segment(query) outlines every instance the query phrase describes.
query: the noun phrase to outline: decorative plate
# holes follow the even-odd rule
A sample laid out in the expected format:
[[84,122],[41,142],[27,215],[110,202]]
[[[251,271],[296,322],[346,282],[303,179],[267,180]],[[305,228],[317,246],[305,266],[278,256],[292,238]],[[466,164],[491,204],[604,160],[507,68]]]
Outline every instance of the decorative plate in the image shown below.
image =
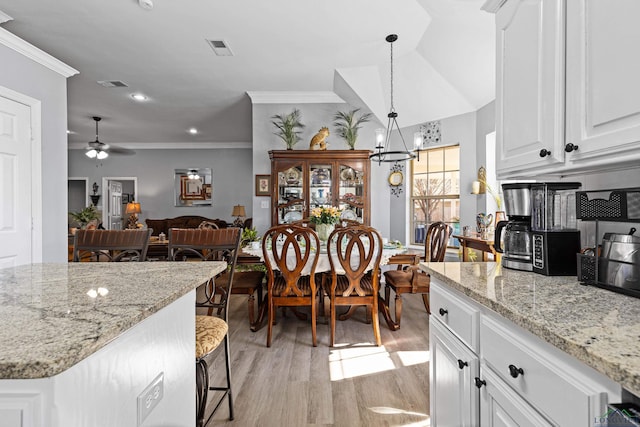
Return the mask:
[[342,219],[353,220],[357,220],[358,217],[354,211],[347,209],[345,209],[341,214],[340,218]]
[[351,181],[355,179],[355,171],[350,168],[346,168],[342,170],[340,174],[340,178],[344,181]]
[[293,167],[284,172],[285,178],[288,184],[289,183],[298,182],[300,179],[300,172],[297,168]]
[[290,223],[296,221],[298,221],[302,219],[302,213],[299,211],[289,211],[284,215],[283,219],[285,223]]

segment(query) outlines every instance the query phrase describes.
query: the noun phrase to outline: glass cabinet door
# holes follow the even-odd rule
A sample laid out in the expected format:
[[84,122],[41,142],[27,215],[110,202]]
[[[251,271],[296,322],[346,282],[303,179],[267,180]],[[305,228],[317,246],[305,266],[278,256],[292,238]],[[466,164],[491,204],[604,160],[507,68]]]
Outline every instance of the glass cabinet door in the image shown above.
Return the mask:
[[303,219],[305,212],[304,176],[302,163],[277,171],[277,178],[278,197],[277,206],[277,224],[288,223]]
[[365,181],[364,177],[365,173],[362,168],[354,165],[340,164],[338,177],[339,179],[338,193],[339,191],[338,203],[338,207],[342,212],[341,217],[344,219],[356,220],[363,223],[365,202],[364,199],[364,189]]
[[310,164],[309,171],[309,208],[310,210],[316,207],[333,206],[334,194],[332,194],[333,170],[333,165],[330,163],[316,163]]

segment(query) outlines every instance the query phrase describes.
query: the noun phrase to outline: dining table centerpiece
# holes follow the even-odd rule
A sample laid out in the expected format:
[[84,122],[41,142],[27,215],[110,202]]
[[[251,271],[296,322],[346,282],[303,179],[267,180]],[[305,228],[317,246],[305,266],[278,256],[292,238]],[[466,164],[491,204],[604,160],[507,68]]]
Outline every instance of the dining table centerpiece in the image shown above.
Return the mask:
[[337,208],[332,206],[330,207],[317,207],[312,209],[310,213],[310,221],[316,225],[315,229],[319,239],[324,242],[326,242],[333,231],[336,223],[340,222],[340,210]]

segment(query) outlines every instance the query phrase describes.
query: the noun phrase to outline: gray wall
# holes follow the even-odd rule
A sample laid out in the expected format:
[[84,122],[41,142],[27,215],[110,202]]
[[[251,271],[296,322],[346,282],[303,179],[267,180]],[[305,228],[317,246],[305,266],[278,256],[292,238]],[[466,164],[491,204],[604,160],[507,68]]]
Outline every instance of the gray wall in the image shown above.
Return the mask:
[[[237,204],[245,205],[247,216],[252,216],[253,176],[251,170],[251,149],[246,149],[146,149],[137,151],[135,155],[113,155],[102,161],[91,160],[86,157],[83,150],[69,150],[69,176],[88,176],[90,186],[94,181],[101,185],[102,177],[137,177],[138,191],[135,199],[141,203],[142,212],[139,217],[143,221],[148,218],[157,219],[186,215],[199,215],[213,219],[218,218],[230,221],[233,206]],[[213,176],[213,206],[195,207],[174,207],[174,170],[182,168],[211,168]]]
[[42,223],[42,236],[43,262],[67,262],[67,138],[66,133],[67,113],[66,78],[0,44],[0,85],[41,101],[42,117],[41,125],[42,133],[42,183],[41,181],[43,214]]

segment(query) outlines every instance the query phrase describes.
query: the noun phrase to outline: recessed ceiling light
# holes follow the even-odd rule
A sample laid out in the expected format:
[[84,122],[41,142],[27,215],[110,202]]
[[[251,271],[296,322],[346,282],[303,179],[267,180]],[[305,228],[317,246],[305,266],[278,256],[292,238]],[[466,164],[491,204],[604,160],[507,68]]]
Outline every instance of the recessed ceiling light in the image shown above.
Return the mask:
[[139,101],[145,101],[149,98],[143,94],[139,93],[133,93],[135,94],[131,94],[131,97],[136,100]]
[[198,133],[198,130],[195,128],[190,128],[189,131],[189,133],[194,135]]

